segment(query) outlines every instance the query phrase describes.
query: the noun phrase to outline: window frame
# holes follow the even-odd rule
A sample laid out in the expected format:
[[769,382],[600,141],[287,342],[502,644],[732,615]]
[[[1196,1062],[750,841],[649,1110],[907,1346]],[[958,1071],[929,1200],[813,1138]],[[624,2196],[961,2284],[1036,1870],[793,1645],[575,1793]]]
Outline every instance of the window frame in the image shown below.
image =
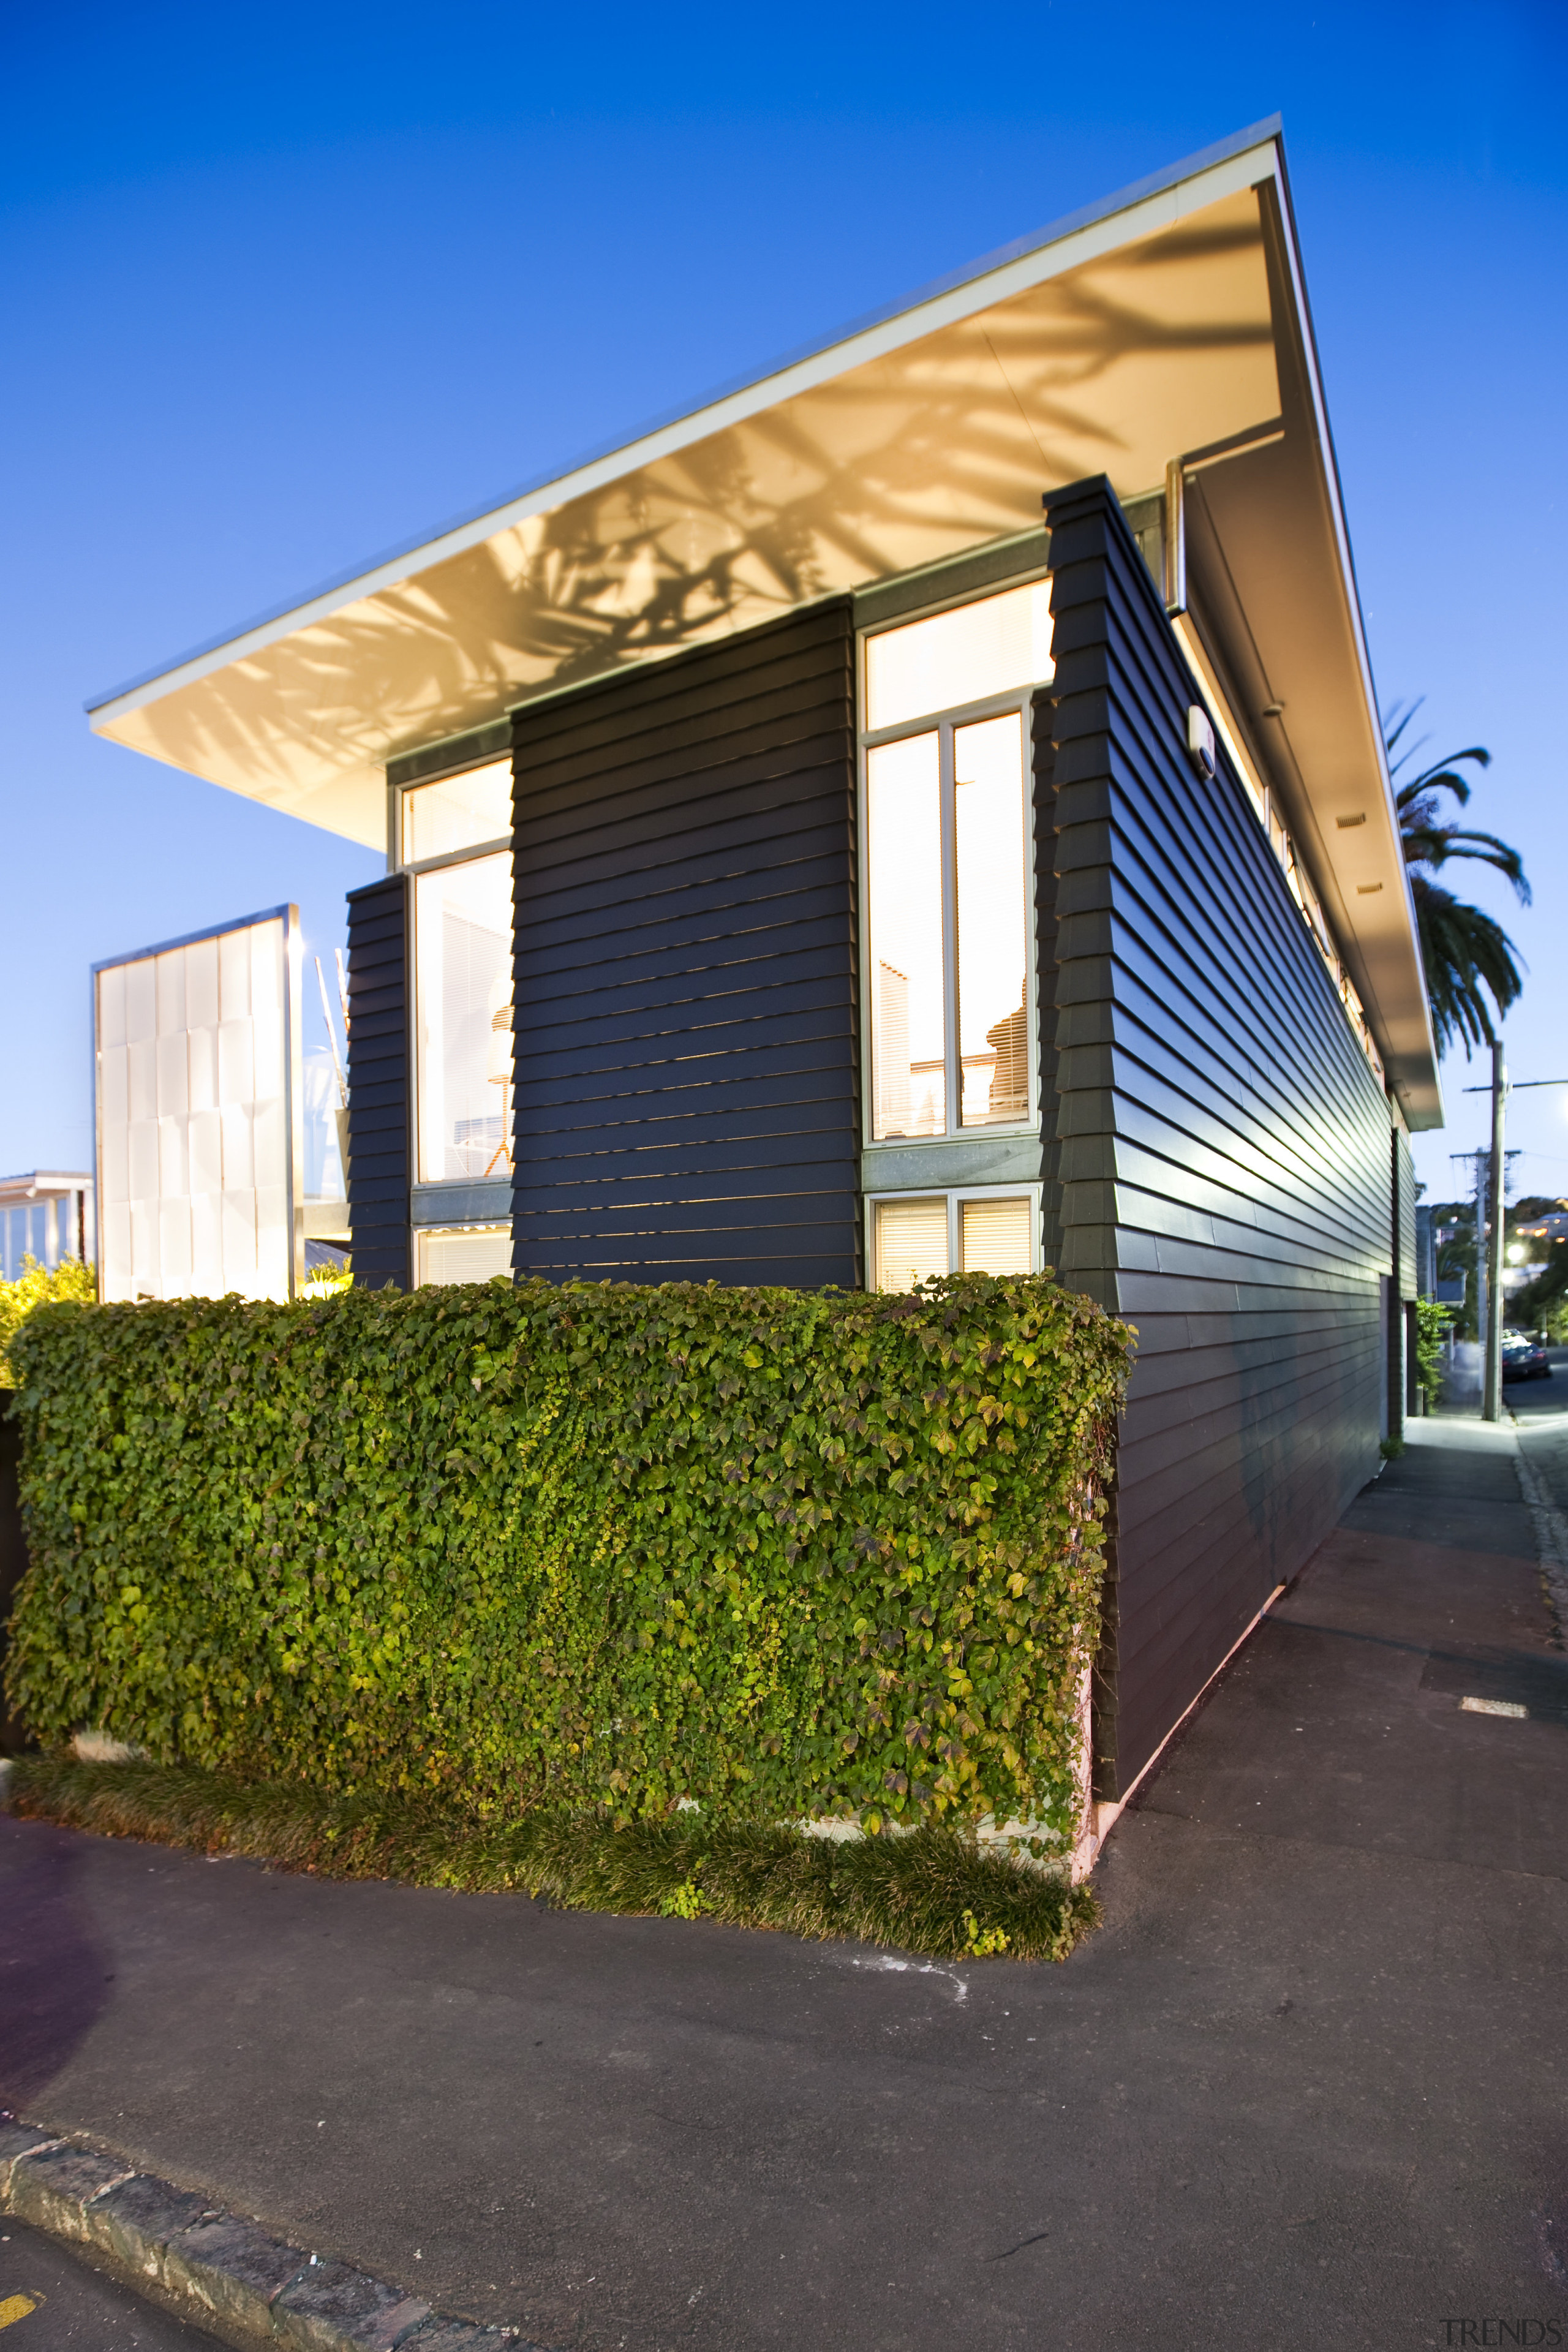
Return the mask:
[[[1037,916],[1033,808],[1032,710],[1035,696],[1052,680],[1036,679],[1003,692],[873,730],[862,724],[868,705],[867,646],[873,637],[1039,583],[1050,576],[1050,566],[1041,565],[969,593],[932,601],[858,629],[856,648],[858,900],[858,935],[863,947],[858,993],[862,1069],[862,1143],[864,1148],[913,1150],[1041,1133]],[[883,745],[934,733],[938,736],[942,915],[945,1126],[931,1136],[880,1138],[875,1134],[875,991],[871,950],[871,844],[868,814],[868,754]],[[956,728],[1016,712],[1019,715],[1023,767],[1026,978],[1024,1004],[1032,1047],[1028,1066],[1029,1110],[1025,1119],[963,1127],[958,996],[956,827],[953,736]],[[910,1188],[930,1198],[947,1188]],[[985,1197],[1000,1196],[1005,1188],[985,1188]]]
[[428,1241],[463,1234],[505,1234],[510,1252],[512,1241],[512,1228],[510,1220],[484,1220],[413,1226],[413,1261],[411,1268],[414,1288],[453,1286],[426,1275],[423,1269],[424,1244]]
[[[479,768],[500,764],[493,754],[396,786],[395,818],[396,871],[408,876],[406,968],[410,1029],[409,1066],[409,1133],[411,1183],[423,1191],[438,1186],[465,1187],[476,1181],[470,1178],[425,1177],[422,1173],[423,1048],[420,997],[418,931],[419,919],[417,879],[423,875],[504,853],[514,854],[513,832],[488,841],[413,861],[404,858],[405,794]],[[510,1174],[511,1158],[509,1135],[507,1175]],[[511,938],[515,954],[515,918]]]
[[884,1204],[901,1205],[940,1200],[945,1202],[947,1216],[949,1273],[958,1269],[963,1203],[1027,1197],[1031,1204],[1030,1234],[1030,1275],[1039,1275],[1044,1264],[1041,1203],[1043,1186],[1039,1181],[906,1188],[901,1190],[883,1190],[865,1195],[864,1245],[868,1290],[879,1296],[906,1295],[882,1291],[877,1281],[877,1211]]

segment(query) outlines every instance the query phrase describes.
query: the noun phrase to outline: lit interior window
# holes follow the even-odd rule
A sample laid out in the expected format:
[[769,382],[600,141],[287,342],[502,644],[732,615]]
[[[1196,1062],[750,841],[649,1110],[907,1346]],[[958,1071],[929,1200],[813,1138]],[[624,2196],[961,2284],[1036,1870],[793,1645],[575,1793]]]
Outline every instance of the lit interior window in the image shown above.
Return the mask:
[[481,1283],[499,1276],[511,1276],[511,1238],[509,1225],[498,1225],[423,1230],[416,1234],[416,1280],[421,1286]]
[[[1031,1016],[1027,739],[1024,713],[1016,709],[974,721],[946,718],[866,751],[871,1137],[876,1141],[930,1139],[978,1129],[1029,1124],[1036,1042]],[[1032,587],[888,634],[919,650],[936,644],[936,675],[921,703],[974,686],[977,673],[965,673],[959,655],[1008,645],[997,614],[1030,618]],[[951,660],[926,630],[969,629]],[[994,672],[1017,692],[1024,646]],[[868,643],[868,667],[879,643]]]
[[419,1171],[421,1181],[494,1179],[508,1173],[512,1056],[511,856],[505,852],[421,874],[415,880]]
[[[940,1195],[886,1200],[874,1204],[874,1286],[882,1291],[907,1292],[924,1280],[954,1271],[950,1253],[949,1196]],[[959,1199],[956,1202],[958,1269],[1000,1276],[1026,1275],[1034,1270],[1036,1202],[1032,1194],[1014,1194],[995,1198]]]
[[942,710],[959,708],[1020,687],[1048,681],[1052,675],[1049,582],[1039,581],[868,637],[866,644],[867,726],[871,732]]
[[507,838],[512,833],[510,762],[504,760],[405,792],[403,798],[403,863],[410,864]]
[[876,1286],[882,1291],[907,1292],[929,1277],[947,1275],[949,1268],[948,1214],[944,1197],[879,1202],[875,1214]]
[[1026,902],[1022,722],[1018,713],[954,730],[959,1040],[962,1082],[960,1123],[964,1128],[1018,1123],[1028,1117],[1030,1054],[1026,1007],[1028,944]]
[[946,1130],[945,1049],[939,739],[934,731],[874,749],[868,755],[868,824],[873,848],[870,865],[870,952],[874,995],[872,1017],[873,1132],[879,1139],[939,1136]]
[[989,1200],[963,1201],[959,1203],[961,1269],[1000,1276],[1027,1274],[1033,1270],[1032,1228],[1034,1202],[1026,1195]]

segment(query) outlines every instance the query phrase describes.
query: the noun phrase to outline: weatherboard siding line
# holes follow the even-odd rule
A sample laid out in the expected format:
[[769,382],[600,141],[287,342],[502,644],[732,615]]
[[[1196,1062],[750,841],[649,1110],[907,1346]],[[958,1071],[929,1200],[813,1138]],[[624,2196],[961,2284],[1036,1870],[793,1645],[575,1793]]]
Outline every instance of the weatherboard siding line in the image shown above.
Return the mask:
[[858,973],[856,929],[852,608],[845,599],[515,717],[513,740],[516,950],[514,1267],[552,1276],[856,1284],[859,1277]]
[[346,1175],[353,1278],[359,1286],[408,1288],[412,1286],[411,1241],[410,971],[408,948],[408,895],[405,877],[397,873],[348,894],[348,1053],[350,1166]]
[[548,937],[557,927],[531,924],[527,947],[520,947],[516,960],[520,984],[536,985],[546,977],[554,979],[563,992],[574,985],[575,973],[592,974],[602,963],[604,940],[618,941],[629,972],[651,972],[681,958],[696,971],[727,948],[737,955],[752,941],[765,940],[798,923],[841,919],[840,887],[830,874],[819,879],[765,889],[747,898],[733,892],[700,906],[695,890],[681,901],[680,920],[667,911],[652,921],[627,920],[624,908],[593,930],[585,923],[561,927],[559,936]]
[[[792,817],[807,814],[811,794],[801,786],[808,779],[831,796],[847,729],[815,734],[798,754],[778,746],[771,755],[717,761],[700,780],[671,762],[672,775],[620,811],[600,778],[586,778],[595,795],[574,823],[567,810],[550,826],[532,831],[518,856],[519,879],[547,891],[580,863],[595,864],[609,849],[655,851],[661,865],[688,853],[706,854],[711,841],[727,828],[736,840],[752,843],[793,833]],[[676,823],[668,803],[672,789],[684,793]]]
[[[1321,1088],[1324,1062],[1345,1076],[1363,1059],[1312,948],[1321,990],[1304,1001],[1295,991],[1311,971],[1296,963],[1289,974],[1289,987],[1278,983],[1272,992],[1289,1001],[1298,1019],[1290,1030],[1267,1044],[1247,1016],[1256,1008],[1258,979],[1283,978],[1259,956],[1251,958],[1249,999],[1219,984],[1232,949],[1233,926],[1217,919],[1205,932],[1173,938],[1141,893],[1129,840],[1134,828],[1125,824],[1118,831],[1123,874],[1112,861],[1062,884],[1062,911],[1104,919],[1108,942],[1133,971],[1157,976],[1167,996],[1167,1016],[1175,1034],[1196,1039],[1195,1024],[1205,1013],[1210,1035],[1225,1040],[1237,1076],[1250,1077],[1256,1092],[1286,1084],[1301,1102],[1303,1116],[1314,1123],[1330,1114]],[[1259,877],[1265,889],[1283,893],[1293,921],[1305,930],[1276,863],[1273,874]],[[1110,857],[1110,830],[1106,828],[1100,855]],[[1208,871],[1206,862],[1194,856],[1194,864]],[[1281,945],[1295,947],[1288,933]]]
[[[563,761],[541,744],[530,765],[540,801],[529,859],[544,868],[560,860],[581,833],[601,839],[619,834],[636,840],[648,828],[657,839],[661,820],[668,820],[670,788],[677,785],[684,797],[686,830],[700,824],[715,797],[731,793],[751,793],[759,810],[766,810],[768,789],[782,779],[827,770],[835,763],[846,716],[834,708],[830,681],[810,680],[761,699],[763,709],[748,709],[743,727],[727,728],[715,721],[700,743],[680,740],[682,730],[660,730],[669,740],[656,752],[649,749],[646,726],[629,727],[590,757]],[[583,803],[586,785],[593,786],[592,799]]]
[[780,922],[764,938],[748,940],[746,952],[695,962],[675,951],[661,960],[665,969],[649,971],[642,956],[629,956],[605,970],[602,961],[597,986],[577,972],[563,976],[562,986],[553,992],[537,980],[517,985],[513,1003],[529,1011],[531,1030],[569,1034],[610,1020],[634,1019],[687,1003],[721,1006],[736,995],[753,996],[760,984],[775,993],[793,988],[798,976],[807,986],[817,984],[821,950],[840,948],[852,929],[842,908],[830,918],[805,915],[798,923]]
[[[851,1040],[854,1029],[848,1011],[833,1005],[751,1012],[737,1004],[724,1019],[693,1023],[691,1028],[642,1029],[628,1037],[596,1045],[583,1038],[555,1050],[527,1044],[527,1056],[536,1081],[558,1080],[568,1075],[584,1078],[627,1076],[638,1068],[658,1069],[682,1066],[700,1057],[710,1083],[720,1083],[716,1065],[771,1060],[774,1053],[836,1036]],[[522,1034],[517,1039],[518,1061],[522,1060]]]
[[1057,1070],[1064,1275],[1117,1311],[1157,1320],[1160,1376],[1146,1386],[1135,1364],[1121,1434],[1112,1524],[1113,1584],[1107,1657],[1096,1688],[1100,1791],[1110,1797],[1127,1786],[1271,1591],[1322,1538],[1376,1459],[1378,1276],[1388,1265],[1387,1108],[1239,782],[1223,761],[1215,783],[1200,783],[1185,758],[1185,709],[1196,698],[1173,634],[1108,486],[1093,482],[1052,498],[1058,898]]
[[782,699],[767,715],[778,740],[793,740],[809,723],[814,698],[797,692],[801,686],[825,680],[816,703],[830,703],[839,657],[840,599],[626,670],[604,674],[543,703],[521,706],[540,752],[533,765],[549,788],[552,767],[584,762],[571,781],[580,782],[588,770],[622,770],[626,762],[606,755],[626,740],[658,743],[666,735],[700,767],[704,745],[719,735],[741,740],[775,691]]
[[1291,1199],[1284,1183],[1271,1175],[1252,1174],[1252,1196],[1247,1195],[1248,1171],[1233,1161],[1226,1163],[1205,1135],[1194,1133],[1185,1162],[1181,1153],[1182,1125],[1163,1091],[1157,1104],[1140,1098],[1125,1081],[1113,1087],[1121,1100],[1124,1131],[1118,1140],[1114,1173],[1099,1181],[1140,1191],[1164,1191],[1188,1206],[1292,1241],[1329,1260],[1360,1264],[1359,1231],[1340,1224],[1331,1201],[1314,1216],[1315,1196]]
[[[1136,1070],[1144,1123],[1128,1132],[1129,1143],[1159,1153],[1153,1138],[1189,1120],[1187,1131],[1206,1153],[1205,1166],[1213,1182],[1252,1186],[1257,1198],[1278,1201],[1281,1213],[1317,1224],[1323,1216],[1339,1216],[1341,1204],[1324,1170],[1333,1162],[1325,1151],[1290,1150],[1286,1139],[1276,1136],[1266,1145],[1246,1133],[1241,1123],[1246,1097],[1238,1089],[1225,1104],[1217,1104],[1207,1082],[1201,1088],[1192,1062],[1183,1065],[1165,1051],[1144,1010],[1122,1015],[1109,1048],[1109,1077],[1100,1081],[1117,1087],[1117,1066],[1131,1066]],[[1131,1087],[1118,1087],[1127,1097]]]
[[[1227,861],[1215,858],[1212,812],[1189,797],[1182,812],[1193,835],[1187,845],[1210,876],[1211,887],[1203,903],[1207,909],[1217,904],[1216,877]],[[1233,838],[1259,887],[1251,896],[1265,901],[1279,898],[1282,878],[1260,830],[1255,824]],[[1113,646],[1085,655],[1097,662],[1096,715],[1101,717],[1118,695],[1126,701],[1136,667],[1116,659]],[[1231,902],[1224,910],[1224,921],[1208,925],[1208,952],[1217,955],[1222,969],[1235,957],[1231,935],[1245,915],[1245,903]],[[1324,1032],[1319,1023],[1320,1049],[1326,1034],[1331,1034],[1338,1054],[1361,1053],[1334,1000],[1333,1013],[1338,1034]],[[1107,763],[1110,773],[1090,788],[1099,803],[1095,814],[1108,818],[1110,782],[1118,776],[1119,751],[1112,743]],[[1167,902],[1167,920],[1187,924],[1197,902],[1180,886]],[[1130,836],[1136,834],[1137,812],[1123,793],[1121,818]],[[1298,1009],[1305,1014],[1327,1003],[1321,994],[1306,999],[1294,990]],[[1147,762],[1129,752],[1122,764],[1146,772]],[[1293,1032],[1275,1033],[1279,1046],[1288,1051]],[[1086,788],[1079,785],[1063,796],[1068,802]],[[1302,930],[1308,926],[1297,911],[1294,919]],[[1257,934],[1252,940],[1253,961],[1258,960]],[[1184,722],[1184,704],[1174,714]]]
[[799,781],[808,786],[788,800],[781,786],[763,808],[742,809],[739,795],[723,803],[723,817],[636,842],[612,835],[596,849],[533,868],[520,860],[515,883],[519,910],[549,914],[557,906],[564,915],[624,902],[626,891],[639,878],[647,879],[651,905],[674,912],[676,893],[689,881],[706,882],[727,876],[744,861],[766,859],[782,877],[795,857],[808,851],[832,855],[840,846],[842,814],[837,775],[820,767],[805,772]]
[[[853,1081],[856,1057],[848,1030],[830,1039],[806,1042],[787,1060],[776,1053],[758,1057],[767,1066],[747,1077],[703,1075],[731,1066],[737,1056],[707,1056],[696,1062],[673,1062],[662,1068],[600,1073],[528,1094],[531,1118],[571,1119],[570,1132],[603,1131],[607,1138],[641,1124],[646,1114],[636,1107],[647,1103],[648,1122],[666,1129],[672,1121],[705,1118],[710,1105],[733,1115],[748,1115],[755,1109],[781,1110],[796,1100],[842,1099],[847,1080]],[[569,1131],[542,1124],[530,1134]]]
[[685,912],[724,905],[726,894],[742,900],[763,885],[772,896],[787,896],[834,876],[841,852],[841,817],[836,787],[824,796],[820,822],[780,822],[777,837],[762,843],[753,828],[736,842],[728,859],[705,858],[695,875],[687,857],[668,860],[668,877],[648,853],[626,853],[617,877],[615,861],[603,856],[590,862],[583,883],[575,887],[555,868],[522,948],[574,945],[596,932],[613,936],[625,921],[637,929],[687,917]]

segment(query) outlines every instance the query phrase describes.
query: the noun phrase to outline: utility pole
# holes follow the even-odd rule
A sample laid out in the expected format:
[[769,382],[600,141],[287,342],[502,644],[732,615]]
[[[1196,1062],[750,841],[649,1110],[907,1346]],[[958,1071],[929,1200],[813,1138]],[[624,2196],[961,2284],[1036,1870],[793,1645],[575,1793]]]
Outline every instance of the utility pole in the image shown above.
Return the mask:
[[1509,1086],[1501,1039],[1494,1039],[1492,1045],[1491,1132],[1487,1189],[1489,1226],[1487,1237],[1488,1284],[1486,1300],[1485,1360],[1482,1419],[1494,1423],[1501,1419],[1501,1339],[1504,1253],[1504,1134],[1505,1105]]
[[[1504,1104],[1513,1088],[1507,1075],[1501,1039],[1493,1039],[1491,1087],[1467,1088],[1465,1092],[1491,1093],[1491,1141],[1486,1159],[1486,1206],[1490,1228],[1482,1234],[1480,1191],[1483,1154],[1477,1152],[1477,1244],[1479,1331],[1483,1334],[1485,1348],[1482,1419],[1494,1423],[1501,1419],[1501,1336],[1503,1298],[1505,1157],[1504,1149]],[[1568,1084],[1568,1080],[1521,1081],[1525,1087]]]
[[1473,1155],[1477,1336],[1484,1357],[1487,1339],[1489,1297],[1487,1228],[1488,1155],[1478,1150]]

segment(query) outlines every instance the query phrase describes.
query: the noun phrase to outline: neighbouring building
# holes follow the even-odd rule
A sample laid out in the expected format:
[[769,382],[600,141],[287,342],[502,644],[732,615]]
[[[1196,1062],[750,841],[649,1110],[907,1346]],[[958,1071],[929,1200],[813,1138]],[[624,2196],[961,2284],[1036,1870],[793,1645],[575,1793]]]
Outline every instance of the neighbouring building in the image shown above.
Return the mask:
[[1096,1740],[1100,1793],[1121,1797],[1209,1675],[1371,1474],[1405,1407],[1406,1304],[1417,1295],[1410,1131],[1442,1122],[1436,1054],[1278,128],[1269,123],[1000,254],[828,344],[94,706],[99,732],[386,853],[386,875],[350,898],[349,1215],[355,1279],[402,1286],[490,1276],[900,1286],[947,1270],[1051,1267],[1138,1327],[1139,1354],[1121,1439]]
[[0,1179],[0,1279],[14,1280],[22,1274],[28,1257],[51,1272],[64,1260],[77,1259],[90,1265],[96,1255],[93,1177],[79,1171],[35,1171]]

